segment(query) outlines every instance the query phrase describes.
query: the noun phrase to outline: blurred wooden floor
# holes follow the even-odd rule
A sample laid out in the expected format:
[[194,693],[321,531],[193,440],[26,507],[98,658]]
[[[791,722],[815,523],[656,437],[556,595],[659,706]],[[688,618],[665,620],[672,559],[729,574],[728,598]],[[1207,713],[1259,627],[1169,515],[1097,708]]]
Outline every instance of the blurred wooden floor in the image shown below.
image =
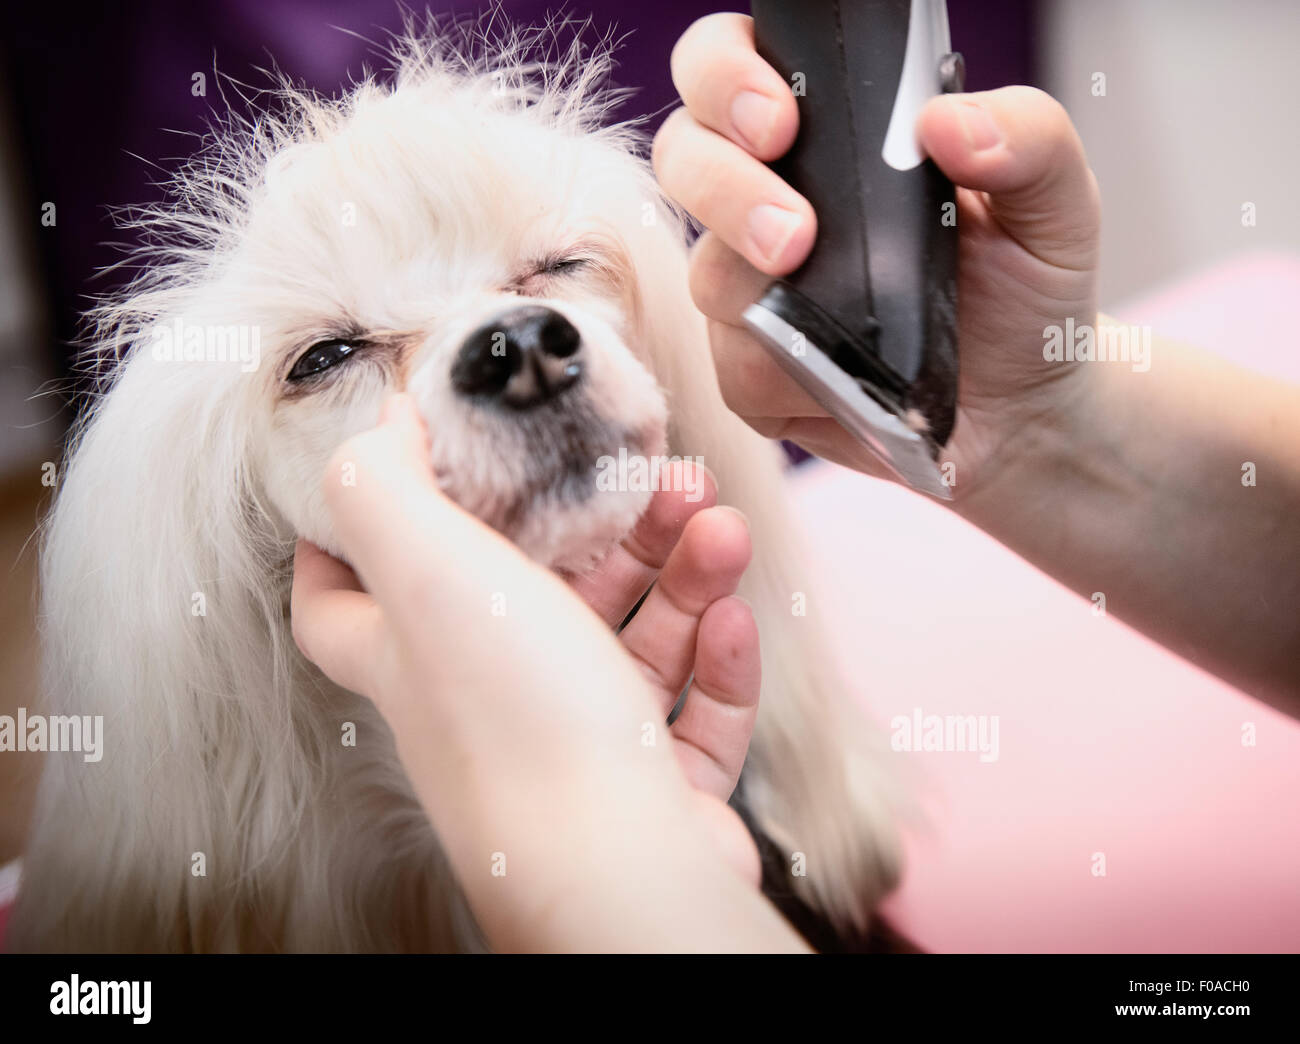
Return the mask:
[[[33,712],[39,707],[38,654],[35,620],[36,608],[37,542],[33,535],[41,515],[51,498],[52,490],[41,485],[41,462],[33,462],[29,467],[20,468],[0,480],[0,715],[14,716],[20,705]],[[28,825],[42,753],[4,751],[0,753],[0,866],[20,854]]]

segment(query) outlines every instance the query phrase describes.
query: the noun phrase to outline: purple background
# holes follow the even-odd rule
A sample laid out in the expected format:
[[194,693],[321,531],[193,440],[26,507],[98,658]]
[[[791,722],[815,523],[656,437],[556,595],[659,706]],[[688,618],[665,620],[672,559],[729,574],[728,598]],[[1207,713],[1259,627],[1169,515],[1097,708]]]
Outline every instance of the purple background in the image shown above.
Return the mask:
[[[130,273],[97,273],[121,258],[120,237],[106,208],[158,199],[156,161],[164,166],[193,149],[193,139],[172,132],[201,132],[220,96],[214,88],[213,66],[245,83],[261,87],[269,81],[257,70],[273,64],[318,90],[334,94],[368,65],[380,65],[371,47],[342,28],[374,41],[400,25],[400,12],[393,0],[139,0],[133,3],[27,4],[6,16],[7,87],[13,106],[18,141],[6,144],[17,154],[22,193],[33,217],[55,339],[50,348],[60,372],[65,374],[78,318],[92,295],[108,291]],[[566,5],[572,15],[592,18],[595,29],[631,33],[618,53],[617,84],[640,88],[619,115],[657,114],[652,126],[676,103],[667,62],[673,43],[693,20],[716,10],[746,10],[748,5],[719,5],[698,0],[665,0],[639,3],[587,0]],[[954,47],[966,54],[970,89],[1033,81],[1034,0],[949,0]],[[504,0],[503,12],[515,22],[539,22],[556,4],[531,0]],[[484,4],[429,3],[434,11],[476,16]],[[39,228],[39,207],[44,200],[58,204],[57,227]],[[192,97],[191,78],[196,70],[207,73],[208,97]]]

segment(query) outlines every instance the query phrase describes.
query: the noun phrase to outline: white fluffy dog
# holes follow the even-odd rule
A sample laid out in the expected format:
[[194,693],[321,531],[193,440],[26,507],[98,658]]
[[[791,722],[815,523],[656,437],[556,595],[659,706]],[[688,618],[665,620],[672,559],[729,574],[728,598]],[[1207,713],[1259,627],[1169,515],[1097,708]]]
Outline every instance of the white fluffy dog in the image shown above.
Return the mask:
[[[741,789],[745,817],[766,844],[769,890],[844,938],[860,939],[872,906],[893,881],[895,856],[883,760],[825,666],[816,598],[805,616],[794,612],[809,584],[794,562],[800,537],[786,527],[779,451],[726,411],[715,382],[704,322],[688,297],[684,222],[658,193],[635,127],[599,127],[610,101],[607,48],[560,47],[551,28],[495,38],[448,28],[410,33],[395,50],[395,73],[328,101],[285,87],[256,121],[227,126],[176,177],[172,204],[136,215],[146,240],[147,271],[96,315],[96,359],[112,361],[112,380],[76,431],[42,551],[45,688],[50,713],[104,716],[103,760],[50,754],[8,944],[17,950],[395,951],[479,948],[483,943],[395,756],[390,733],[368,701],[333,686],[298,653],[290,636],[288,594],[295,537],[335,548],[320,490],[325,463],[341,441],[374,424],[387,393],[411,390],[432,433],[432,467],[449,494],[548,565],[586,568],[633,527],[648,494],[597,491],[592,474],[601,455],[669,453],[702,458],[717,476],[721,499],[749,515],[756,556],[742,589],[755,609],[764,650],[762,706]],[[340,741],[346,722],[356,724],[356,745]]]

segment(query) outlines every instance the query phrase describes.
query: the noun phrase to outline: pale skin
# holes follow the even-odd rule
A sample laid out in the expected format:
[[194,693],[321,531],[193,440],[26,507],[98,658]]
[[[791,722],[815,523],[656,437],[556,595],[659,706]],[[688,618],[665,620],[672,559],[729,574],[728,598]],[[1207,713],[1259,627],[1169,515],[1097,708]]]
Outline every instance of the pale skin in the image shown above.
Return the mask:
[[[373,699],[397,736],[398,754],[442,839],[488,940],[500,950],[805,950],[805,945],[757,892],[757,852],[724,802],[738,778],[758,701],[757,635],[746,606],[732,595],[750,554],[744,522],[722,508],[658,499],[637,530],[594,575],[569,585],[443,498],[429,474],[420,421],[407,399],[397,397],[380,427],[347,442],[325,478],[327,499],[352,570],[304,543],[297,550],[292,608],[296,641],[333,681]],[[957,428],[942,457],[956,465],[953,509],[1086,597],[1103,591],[1109,611],[1217,675],[1293,714],[1300,712],[1300,571],[1295,566],[1300,498],[1300,392],[1186,347],[1156,340],[1149,373],[1114,365],[1049,363],[1042,358],[1045,326],[1108,323],[1096,313],[1099,195],[1080,142],[1061,106],[1027,87],[933,100],[917,124],[922,145],[959,187],[961,379]],[[722,13],[693,24],[673,51],[673,78],[685,103],[660,129],[653,158],[662,185],[708,229],[692,254],[692,295],[707,317],[720,384],[731,408],[760,432],[868,473],[882,473],[874,460],[774,365],[740,326],[740,314],[772,277],[796,269],[811,248],[817,223],[809,205],[763,165],[794,141],[799,115],[789,88],[755,53],[750,19]],[[671,739],[645,746],[644,726],[659,725],[692,670],[697,683]],[[486,616],[493,592],[508,593],[508,641]],[[656,590],[622,637],[611,631],[655,577]],[[342,459],[356,464],[356,487],[337,483]],[[494,852],[508,860],[504,878],[489,872]],[[1243,462],[1256,465],[1256,485],[1242,485]]]

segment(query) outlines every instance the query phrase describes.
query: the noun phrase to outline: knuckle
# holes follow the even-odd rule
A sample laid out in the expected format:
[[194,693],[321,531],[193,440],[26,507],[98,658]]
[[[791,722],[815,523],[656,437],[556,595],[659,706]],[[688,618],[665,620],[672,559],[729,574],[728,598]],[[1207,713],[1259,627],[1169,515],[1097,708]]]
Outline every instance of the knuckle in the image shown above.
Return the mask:
[[729,366],[716,366],[720,394],[727,408],[743,418],[753,426],[753,420],[746,415],[750,412],[751,401],[743,375]]
[[1026,86],[1016,89],[1023,93],[1024,104],[1032,109],[1041,124],[1059,136],[1069,136],[1073,134],[1073,124],[1068,112],[1063,104],[1050,94],[1040,88]]
[[707,42],[718,44],[730,39],[737,24],[737,14],[733,12],[712,12],[702,17],[695,22],[691,28],[696,31],[696,38],[698,42]]
[[699,23],[699,20],[687,28],[672,46],[669,63],[671,80],[680,95],[683,91],[685,75],[688,69],[690,48]]
[[742,418],[751,429],[766,439],[773,440],[785,438],[792,422],[790,418],[746,416]]
[[728,220],[728,215],[747,208],[747,200],[754,194],[734,156],[709,137],[697,133],[693,118],[680,109],[687,124],[662,128],[663,141],[656,137],[654,156],[655,171],[665,192],[684,207],[705,226],[719,229],[724,235],[737,233]]
[[670,70],[674,84],[684,98],[700,74],[700,58],[716,50],[715,44],[726,16],[717,12],[699,18],[688,27],[677,40],[670,55]]
[[676,163],[679,151],[678,147],[684,122],[692,119],[685,108],[679,106],[666,118],[653,139],[651,153],[652,165],[656,175],[666,191],[671,192],[676,170]]
[[716,304],[720,290],[733,276],[721,252],[711,245],[713,241],[712,233],[706,233],[693,248],[688,269],[688,285],[693,301],[703,314],[710,315]]
[[726,407],[733,412],[741,414],[740,403],[738,397],[736,385],[729,370],[723,366],[716,367],[719,392]]
[[742,212],[748,210],[750,194],[732,157],[720,150],[702,150],[692,167],[695,179],[697,215],[706,226],[735,234],[739,230],[726,227],[726,215],[738,209]]

